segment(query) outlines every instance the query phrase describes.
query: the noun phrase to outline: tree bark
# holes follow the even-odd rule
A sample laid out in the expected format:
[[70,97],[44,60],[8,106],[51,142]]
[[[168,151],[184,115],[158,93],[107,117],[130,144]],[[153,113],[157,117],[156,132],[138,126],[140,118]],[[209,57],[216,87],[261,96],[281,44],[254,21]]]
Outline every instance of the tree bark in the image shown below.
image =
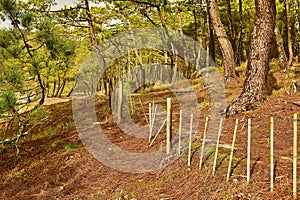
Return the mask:
[[280,70],[281,72],[285,72],[287,68],[288,63],[287,58],[284,47],[283,40],[283,39],[281,35],[277,24],[276,23],[274,32],[275,34],[276,42],[279,56],[280,64]]
[[88,0],[84,0],[85,5],[86,19],[87,20],[90,32],[91,39],[91,43],[94,49],[98,60],[100,65],[100,69],[102,74],[102,77],[105,88],[105,93],[108,97],[109,95],[109,103],[111,103],[110,100],[111,99],[110,96],[111,96],[108,91],[110,91],[108,87],[107,89],[107,81],[108,83],[106,71],[104,65],[104,61],[102,57],[102,55],[98,46],[98,43],[96,39],[96,36],[92,19],[91,12],[90,14],[89,2]]
[[[215,62],[215,44],[214,33],[212,24],[210,15],[208,13],[207,17],[208,17],[207,21],[209,28],[208,26],[209,36],[209,45],[207,49],[207,53],[209,53],[209,55],[212,61]],[[206,59],[206,66],[210,66],[212,64],[208,62],[211,60],[210,59]],[[210,9],[208,6],[208,10]]]
[[225,80],[229,81],[235,78],[235,70],[236,66],[234,57],[234,53],[231,42],[230,41],[227,36],[225,29],[221,21],[218,6],[216,0],[209,0],[208,3],[209,9],[209,13],[214,31],[220,45],[220,47],[223,57],[224,68],[224,72]]
[[202,4],[202,0],[198,0],[198,4],[199,16],[201,31],[202,48],[205,49],[207,49],[206,40],[206,35],[205,37],[206,32],[204,20],[203,11]]
[[294,0],[294,7],[295,23],[295,28],[296,38],[297,52],[298,58],[298,62],[300,62],[300,35],[300,21],[299,8],[299,4],[298,0]]
[[290,9],[289,0],[285,0],[286,13],[287,19],[287,25],[286,23],[287,28],[287,32],[288,38],[287,37],[288,43],[288,49],[289,55],[288,62],[288,66],[291,66],[293,62],[293,52],[292,41],[291,26],[291,22]]
[[230,0],[226,0],[227,7],[227,11],[229,18],[229,33],[230,33],[229,37],[231,42],[233,46],[233,48],[235,47],[234,42],[235,44],[236,35],[235,37],[235,32],[234,23],[231,10],[231,4]]
[[[183,28],[182,19],[180,11],[180,2],[181,1],[177,0],[178,12],[178,19],[180,35],[183,47],[184,61],[186,73],[185,74],[187,78],[191,78],[190,77],[192,73],[192,70],[191,72],[189,61],[186,48],[186,42],[184,38]],[[178,58],[175,58],[175,62],[178,62]]]
[[231,116],[244,111],[253,109],[260,105],[265,99],[267,94],[266,85],[267,81],[268,63],[272,46],[272,41],[274,33],[275,22],[276,16],[276,7],[275,0],[255,0],[256,10],[254,29],[252,34],[249,57],[249,61],[247,67],[246,76],[242,93],[227,109],[227,116]]
[[[139,85],[140,89],[144,90],[145,88],[145,71],[143,66],[144,66],[142,59],[139,53],[137,48],[134,48],[134,52],[138,62],[139,67],[141,71],[140,81]],[[136,40],[132,29],[131,24],[128,18],[126,19],[127,21],[128,27],[130,31],[132,40],[134,42],[134,46],[138,46],[136,44]],[[138,78],[137,80],[139,80]]]
[[[235,53],[235,63],[238,65],[240,65],[242,56],[242,38],[243,40],[242,34],[243,36],[242,32],[243,28],[242,20],[240,20],[239,25],[238,32],[237,36],[236,36],[238,40],[236,44]],[[242,0],[239,0],[239,17],[242,18],[243,13],[242,4]]]

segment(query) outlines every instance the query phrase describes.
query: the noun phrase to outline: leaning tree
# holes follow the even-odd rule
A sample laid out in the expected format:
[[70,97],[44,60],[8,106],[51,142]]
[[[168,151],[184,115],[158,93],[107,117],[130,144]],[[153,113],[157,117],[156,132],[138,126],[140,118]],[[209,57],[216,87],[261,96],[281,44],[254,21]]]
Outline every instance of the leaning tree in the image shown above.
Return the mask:
[[220,48],[223,56],[224,70],[225,81],[229,81],[234,78],[235,78],[235,70],[236,66],[233,48],[231,43],[226,33],[225,29],[221,20],[220,13],[218,7],[217,1],[215,0],[208,0],[208,9],[210,18],[215,34],[220,45]]
[[267,82],[268,64],[271,50],[272,46],[272,41],[274,33],[275,22],[276,16],[276,7],[275,0],[255,0],[256,10],[254,29],[252,34],[249,57],[249,61],[247,66],[246,75],[244,83],[243,90],[241,94],[227,109],[227,116],[231,116],[240,112],[253,109],[258,106],[266,99],[267,91]]

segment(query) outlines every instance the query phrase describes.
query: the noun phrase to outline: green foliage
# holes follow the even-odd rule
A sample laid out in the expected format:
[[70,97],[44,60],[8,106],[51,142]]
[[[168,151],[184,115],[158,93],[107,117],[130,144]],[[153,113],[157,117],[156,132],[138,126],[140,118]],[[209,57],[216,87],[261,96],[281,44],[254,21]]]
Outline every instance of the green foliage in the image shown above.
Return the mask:
[[32,28],[32,27],[31,25],[34,19],[32,14],[29,10],[29,12],[26,12],[21,18],[21,25],[24,27],[28,29]]
[[69,57],[73,55],[74,55],[75,51],[76,43],[74,40],[71,40],[66,38],[62,38],[59,40],[59,44],[61,51],[62,52],[64,56]]
[[62,152],[70,152],[75,150],[83,146],[81,144],[69,143],[71,142],[64,144],[64,148],[63,146]]
[[17,99],[15,95],[11,89],[7,89],[1,94],[0,101],[0,116],[5,113],[10,111],[13,112],[14,112],[16,107],[17,101]]
[[9,12],[15,12],[17,9],[17,1],[15,0],[0,0],[0,10],[1,10],[6,13]]

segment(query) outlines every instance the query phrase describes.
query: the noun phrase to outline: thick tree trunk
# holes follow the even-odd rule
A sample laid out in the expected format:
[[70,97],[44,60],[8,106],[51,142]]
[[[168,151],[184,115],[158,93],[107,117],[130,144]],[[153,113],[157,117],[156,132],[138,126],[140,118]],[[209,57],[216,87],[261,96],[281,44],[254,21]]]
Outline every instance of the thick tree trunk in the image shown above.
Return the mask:
[[275,0],[255,0],[256,10],[255,23],[251,41],[249,60],[247,67],[246,76],[242,93],[227,109],[227,116],[231,116],[240,112],[253,109],[260,105],[265,99],[267,94],[266,85],[267,80],[268,64],[270,54],[272,46],[272,41],[274,33],[275,22],[276,14],[276,7]]
[[288,66],[291,66],[293,61],[293,52],[292,41],[291,26],[291,22],[290,9],[289,0],[285,0],[286,13],[287,19],[287,25],[286,23],[287,28],[287,32],[288,38],[287,37],[288,43],[288,49],[289,55],[288,62]]
[[276,39],[277,47],[279,56],[280,64],[280,71],[282,72],[286,72],[287,67],[288,63],[287,58],[284,47],[283,40],[283,39],[281,35],[277,24],[275,26],[275,31],[274,29]]
[[212,25],[214,29],[215,33],[216,36],[220,45],[221,50],[223,57],[224,68],[224,72],[225,80],[228,81],[234,78],[235,78],[235,70],[236,66],[234,56],[234,52],[230,41],[227,36],[226,32],[220,18],[220,15],[218,7],[216,0],[209,0],[208,2],[209,10],[209,14],[211,18]]

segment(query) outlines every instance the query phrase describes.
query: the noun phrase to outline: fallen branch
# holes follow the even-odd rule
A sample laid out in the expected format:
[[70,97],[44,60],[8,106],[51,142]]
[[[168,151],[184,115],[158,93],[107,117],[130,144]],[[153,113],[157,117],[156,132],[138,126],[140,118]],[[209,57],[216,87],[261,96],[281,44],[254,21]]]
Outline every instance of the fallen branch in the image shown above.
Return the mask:
[[[25,132],[24,133],[21,127],[21,132],[13,137],[9,138],[7,138],[3,140],[0,141],[0,146],[1,144],[3,148],[4,145],[10,145],[15,146],[17,142],[18,143],[21,138],[29,134],[32,130],[38,126],[46,120],[49,118],[45,118],[45,119],[31,127],[30,129]],[[24,128],[24,125],[23,126]]]
[[297,106],[300,106],[300,102],[296,102],[288,101],[284,101],[284,103],[289,103],[293,104]]
[[165,119],[161,126],[155,135],[155,136],[149,146],[151,147],[153,144],[158,135],[164,126],[167,120],[168,119]]

